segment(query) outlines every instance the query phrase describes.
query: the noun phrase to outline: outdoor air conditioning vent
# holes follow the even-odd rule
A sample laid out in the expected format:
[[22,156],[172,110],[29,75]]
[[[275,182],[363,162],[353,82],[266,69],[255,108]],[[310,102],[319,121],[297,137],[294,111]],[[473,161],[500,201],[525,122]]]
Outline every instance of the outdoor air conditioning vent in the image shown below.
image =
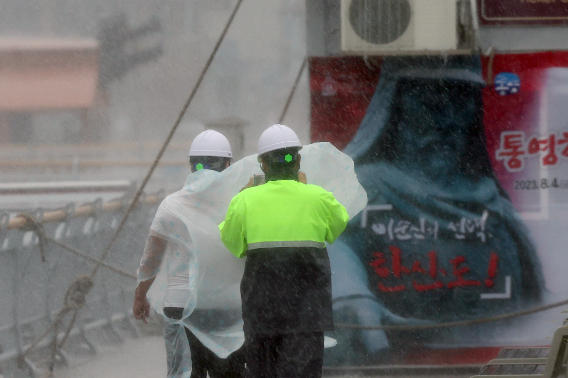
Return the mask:
[[348,14],[350,26],[355,34],[364,41],[373,44],[388,44],[400,38],[410,25],[411,15],[411,7],[408,0],[377,0],[373,1],[365,0],[352,0],[349,6]]
[[458,44],[457,31],[457,0],[341,0],[341,49],[343,53],[360,54],[397,54],[443,52],[456,49]]

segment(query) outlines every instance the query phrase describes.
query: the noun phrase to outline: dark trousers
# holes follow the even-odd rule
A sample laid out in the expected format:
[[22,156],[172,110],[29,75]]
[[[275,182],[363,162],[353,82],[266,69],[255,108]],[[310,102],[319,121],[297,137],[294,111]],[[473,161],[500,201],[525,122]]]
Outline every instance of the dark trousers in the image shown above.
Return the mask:
[[314,332],[312,333],[295,333],[271,335],[245,335],[246,357],[246,378],[320,378],[322,374],[324,343],[324,332]]
[[[244,359],[245,355],[243,347],[229,355],[226,359],[221,358],[204,346],[195,335],[192,334],[189,329],[185,328],[185,330],[189,343],[191,353],[192,367],[191,378],[206,378],[208,373],[210,378],[245,378],[245,368]],[[164,314],[172,319],[181,319],[184,308],[170,307],[164,307]]]

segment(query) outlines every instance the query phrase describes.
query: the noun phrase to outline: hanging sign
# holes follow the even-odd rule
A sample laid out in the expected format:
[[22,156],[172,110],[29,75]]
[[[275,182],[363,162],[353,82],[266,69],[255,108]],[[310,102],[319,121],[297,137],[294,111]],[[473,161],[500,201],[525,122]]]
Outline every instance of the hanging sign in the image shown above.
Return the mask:
[[568,23],[568,0],[478,0],[478,8],[480,23],[485,25],[516,24],[526,25],[527,24],[564,24]]

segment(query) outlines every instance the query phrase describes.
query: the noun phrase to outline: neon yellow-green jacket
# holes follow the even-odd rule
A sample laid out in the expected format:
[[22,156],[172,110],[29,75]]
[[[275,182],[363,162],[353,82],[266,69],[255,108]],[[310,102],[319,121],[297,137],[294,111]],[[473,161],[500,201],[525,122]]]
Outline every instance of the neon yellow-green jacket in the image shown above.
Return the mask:
[[334,197],[331,193],[316,185],[305,184],[292,180],[275,180],[262,185],[246,189],[233,198],[227,212],[225,221],[219,225],[222,240],[228,250],[238,257],[245,257],[248,250],[277,247],[308,247],[325,248],[325,242],[333,243],[345,228],[349,219],[346,209]]

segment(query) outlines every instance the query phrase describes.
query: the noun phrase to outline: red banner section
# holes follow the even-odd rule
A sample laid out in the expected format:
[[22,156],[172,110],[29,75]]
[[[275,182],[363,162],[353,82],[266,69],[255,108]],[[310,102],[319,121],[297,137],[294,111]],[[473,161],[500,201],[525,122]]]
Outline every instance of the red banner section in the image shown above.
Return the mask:
[[326,58],[312,57],[310,61],[311,113],[311,137],[313,142],[322,141],[329,141],[338,148],[343,149],[349,142],[356,132],[360,123],[364,116],[375,89],[380,73],[381,58],[370,58],[366,61],[360,57]]
[[346,57],[310,58],[312,142],[327,140],[353,157],[358,178],[368,194],[368,207],[351,221],[339,240],[329,247],[334,287],[334,318],[337,324],[354,324],[358,330],[338,328],[332,336],[341,342],[326,352],[330,362],[339,361],[352,364],[456,364],[465,349],[482,359],[493,357],[500,345],[545,345],[565,317],[559,308],[503,323],[492,322],[431,330],[378,331],[376,325],[416,325],[480,319],[568,299],[567,255],[565,251],[568,210],[568,51],[529,54],[498,54],[493,57],[388,57],[380,58]]
[[[491,62],[489,58],[482,58],[486,78],[489,71],[494,75],[489,79],[492,83],[496,76],[504,72],[513,73],[519,77],[520,89],[518,93],[504,96],[499,94],[491,82],[484,91],[484,121],[487,147],[496,174],[501,184],[507,191],[518,208],[528,207],[535,204],[523,195],[534,190],[520,188],[522,181],[524,186],[540,186],[540,174],[535,173],[539,163],[549,168],[562,166],[559,158],[566,147],[565,137],[552,131],[552,125],[548,124],[550,120],[550,100],[546,88],[551,86],[548,78],[555,67],[561,70],[568,66],[568,52],[546,52],[531,54],[497,54]],[[558,93],[558,89],[552,91]]]

